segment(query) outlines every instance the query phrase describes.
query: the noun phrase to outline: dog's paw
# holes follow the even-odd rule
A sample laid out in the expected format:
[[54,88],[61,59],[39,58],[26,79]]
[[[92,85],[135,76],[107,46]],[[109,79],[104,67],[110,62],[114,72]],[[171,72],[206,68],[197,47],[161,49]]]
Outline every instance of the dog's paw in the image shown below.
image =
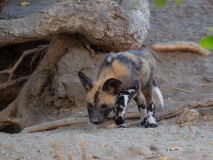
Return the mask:
[[116,128],[127,128],[126,125],[127,124],[120,124],[122,125],[117,125]]
[[155,123],[147,123],[145,126],[145,128],[155,128],[159,126]]

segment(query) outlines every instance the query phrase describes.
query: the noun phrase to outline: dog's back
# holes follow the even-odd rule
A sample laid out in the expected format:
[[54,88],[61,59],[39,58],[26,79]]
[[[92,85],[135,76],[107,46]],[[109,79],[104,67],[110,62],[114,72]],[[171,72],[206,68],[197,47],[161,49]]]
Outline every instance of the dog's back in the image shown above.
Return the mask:
[[147,52],[143,52],[143,51],[139,49],[137,50],[131,50],[127,52],[113,53],[111,53],[107,55],[102,63],[98,73],[97,79],[100,83],[105,81],[110,78],[114,78],[119,80],[123,83],[124,87],[125,90],[129,87],[134,86],[135,80],[139,80],[141,84],[142,87],[146,85],[155,68],[155,61],[151,54]]

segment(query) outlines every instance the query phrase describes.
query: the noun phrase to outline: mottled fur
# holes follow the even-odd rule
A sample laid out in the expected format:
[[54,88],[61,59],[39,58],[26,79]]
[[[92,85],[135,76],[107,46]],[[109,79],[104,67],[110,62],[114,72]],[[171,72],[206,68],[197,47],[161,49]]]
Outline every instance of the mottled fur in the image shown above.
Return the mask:
[[[131,51],[116,53],[109,53],[104,59],[100,67],[96,81],[94,81],[83,73],[79,71],[78,75],[84,88],[88,91],[86,98],[88,105],[88,110],[90,121],[95,124],[100,124],[104,122],[108,115],[113,109],[115,104],[116,98],[117,95],[133,87],[133,86],[137,86],[135,91],[131,98],[133,98],[136,102],[140,111],[143,110],[148,109],[148,111],[153,111],[153,101],[152,97],[153,87],[154,79],[153,81],[153,76],[156,64],[154,59],[151,54],[146,52],[142,52],[142,50],[131,50]],[[147,116],[147,114],[143,115],[145,112],[141,115],[145,117],[142,120],[142,123]],[[150,125],[145,127],[154,127]]]

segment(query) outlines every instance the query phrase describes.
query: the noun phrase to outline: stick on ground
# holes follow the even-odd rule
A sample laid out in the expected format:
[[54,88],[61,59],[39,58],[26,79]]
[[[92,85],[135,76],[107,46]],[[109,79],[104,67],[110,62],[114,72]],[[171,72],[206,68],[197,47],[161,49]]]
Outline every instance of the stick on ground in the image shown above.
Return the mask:
[[151,46],[152,49],[157,52],[170,52],[179,51],[190,52],[202,55],[204,56],[208,56],[210,53],[209,51],[203,48],[203,47],[198,44],[191,42],[180,41],[178,42],[168,42],[155,44]]
[[72,125],[76,124],[87,123],[87,118],[66,118],[68,119],[56,120],[58,121],[49,122],[33,126],[29,127],[28,127],[21,131],[21,133],[30,133],[39,132],[51,130],[61,127],[69,126]]

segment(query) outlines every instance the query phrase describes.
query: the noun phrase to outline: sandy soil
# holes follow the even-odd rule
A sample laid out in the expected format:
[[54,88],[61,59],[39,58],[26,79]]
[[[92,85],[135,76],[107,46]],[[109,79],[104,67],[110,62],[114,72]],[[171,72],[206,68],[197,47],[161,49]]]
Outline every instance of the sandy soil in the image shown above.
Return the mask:
[[[180,159],[187,160],[191,159],[196,160],[213,160],[213,114],[212,107],[207,110],[200,110],[200,118],[192,123],[188,123],[181,125],[176,124],[177,117],[170,119],[159,121],[159,127],[154,129],[147,129],[139,127],[135,127],[126,129],[115,129],[110,126],[111,122],[107,122],[105,126],[98,129],[90,124],[69,127],[41,133],[25,134],[12,134],[0,133],[0,160],[34,160],[71,159],[75,160],[84,159],[102,159],[106,160],[121,159],[135,159],[162,159],[164,160],[171,159],[175,160]],[[158,112],[165,112],[182,104],[194,101],[198,102],[207,99],[213,98],[213,54],[207,57],[203,57],[196,54],[175,52],[176,53],[159,53],[162,63],[158,63],[156,78],[162,90],[165,101],[165,110],[158,108]],[[159,42],[183,40],[198,42],[199,38],[207,34],[207,27],[213,26],[213,19],[210,19],[213,12],[213,5],[208,0],[198,1],[189,0],[183,3],[183,12],[174,4],[170,3],[164,8],[160,10],[156,10],[151,2],[151,30],[144,44],[148,45]],[[94,75],[98,65],[103,55],[96,55],[93,61],[87,61],[86,53],[82,52],[82,56],[68,54],[60,60],[58,74],[59,78],[55,77],[55,82],[62,81],[66,84],[70,83],[69,74],[73,74],[77,72],[82,65],[76,63],[76,59],[86,66],[82,69],[90,75]],[[20,17],[30,14],[44,7],[44,6],[56,2],[50,0],[43,3],[40,1],[35,1],[31,0],[30,8],[21,8],[16,0],[13,10],[6,7],[0,17],[14,18],[16,8],[16,14],[20,10]],[[73,78],[73,82],[66,89],[67,95],[70,100],[79,98],[84,99],[85,93],[77,78]],[[72,66],[78,66],[70,69],[65,60],[73,60]],[[71,90],[78,90],[77,94],[72,94]],[[82,105],[80,111],[86,110]],[[69,68],[66,72],[65,66]]]

